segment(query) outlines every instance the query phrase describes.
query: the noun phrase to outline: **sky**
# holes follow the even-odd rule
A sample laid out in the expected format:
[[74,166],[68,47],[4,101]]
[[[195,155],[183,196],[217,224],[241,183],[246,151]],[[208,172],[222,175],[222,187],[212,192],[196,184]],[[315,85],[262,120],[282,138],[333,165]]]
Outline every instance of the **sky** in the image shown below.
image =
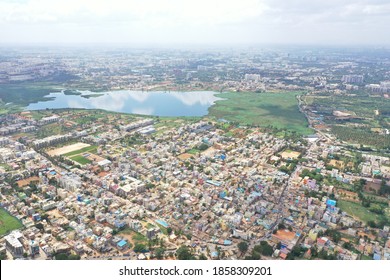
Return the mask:
[[117,44],[140,45],[234,45],[275,44],[322,45],[390,45],[390,0],[384,0],[213,0],[7,0],[0,0],[0,43],[35,44]]

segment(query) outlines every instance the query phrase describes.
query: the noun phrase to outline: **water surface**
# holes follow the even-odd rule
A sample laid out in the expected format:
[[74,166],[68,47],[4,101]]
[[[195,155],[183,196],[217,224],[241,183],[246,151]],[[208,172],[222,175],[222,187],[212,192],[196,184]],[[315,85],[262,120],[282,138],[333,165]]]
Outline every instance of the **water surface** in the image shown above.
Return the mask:
[[81,91],[77,94],[68,95],[63,92],[51,93],[45,97],[50,98],[50,100],[29,104],[26,109],[30,110],[34,110],[68,108],[101,109],[117,112],[147,115],[162,116],[203,116],[208,114],[208,109],[216,101],[221,99],[215,96],[217,92],[205,91],[184,92],[138,91],[122,90],[118,91],[99,92]]

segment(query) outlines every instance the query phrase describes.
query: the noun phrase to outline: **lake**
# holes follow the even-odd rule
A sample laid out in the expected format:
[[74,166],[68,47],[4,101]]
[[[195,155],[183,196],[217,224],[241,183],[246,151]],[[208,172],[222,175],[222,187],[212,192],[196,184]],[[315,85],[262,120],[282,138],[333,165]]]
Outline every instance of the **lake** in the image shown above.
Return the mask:
[[52,93],[44,97],[49,100],[29,104],[26,108],[28,110],[33,110],[69,108],[100,109],[117,112],[125,113],[160,116],[203,116],[208,114],[208,108],[213,105],[216,101],[222,99],[215,96],[217,92],[207,91],[181,92],[145,91],[139,91],[121,90],[119,91],[97,92],[85,91],[73,91],[66,94],[64,91]]

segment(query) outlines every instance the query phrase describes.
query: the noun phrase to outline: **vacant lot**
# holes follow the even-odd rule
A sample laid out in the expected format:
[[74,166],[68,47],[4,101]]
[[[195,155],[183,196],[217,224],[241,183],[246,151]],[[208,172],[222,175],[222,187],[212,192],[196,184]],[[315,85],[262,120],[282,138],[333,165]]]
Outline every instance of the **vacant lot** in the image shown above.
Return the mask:
[[51,150],[47,153],[52,156],[61,155],[71,156],[72,155],[76,155],[80,153],[84,152],[84,149],[88,150],[92,146],[88,144],[79,142],[80,143],[77,143],[59,148],[52,150]]
[[32,182],[39,182],[39,177],[35,176],[21,180],[17,181],[18,186],[21,187],[29,185]]
[[336,205],[341,208],[341,210],[346,212],[350,215],[366,223],[369,221],[373,221],[377,222],[381,219],[379,215],[369,211],[368,209],[364,207],[359,203],[352,202],[348,201],[339,200]]
[[192,155],[194,154],[186,153],[185,153],[180,155],[179,154],[178,158],[183,161],[184,161],[194,156]]
[[285,129],[305,135],[311,134],[313,131],[308,128],[308,123],[304,115],[299,110],[296,96],[301,93],[297,92],[267,93],[238,93],[230,92],[219,94],[217,96],[224,99],[216,102],[216,104],[209,108],[209,115],[225,119],[231,121],[235,121],[241,124],[256,125],[263,126],[261,127],[272,126],[281,129]]
[[92,146],[94,145],[90,146],[77,150],[75,150],[75,151],[64,154],[64,156],[68,157],[81,154],[90,153],[96,153],[97,151],[97,146]]
[[22,223],[19,220],[12,216],[7,212],[3,209],[0,208],[0,236],[7,234],[13,230],[18,229],[22,227]]
[[148,240],[145,236],[130,229],[124,229],[118,233],[118,235],[127,239],[133,244],[142,244],[147,245]]
[[281,153],[280,154],[283,159],[297,159],[300,155],[302,153],[295,151],[290,150],[286,150]]

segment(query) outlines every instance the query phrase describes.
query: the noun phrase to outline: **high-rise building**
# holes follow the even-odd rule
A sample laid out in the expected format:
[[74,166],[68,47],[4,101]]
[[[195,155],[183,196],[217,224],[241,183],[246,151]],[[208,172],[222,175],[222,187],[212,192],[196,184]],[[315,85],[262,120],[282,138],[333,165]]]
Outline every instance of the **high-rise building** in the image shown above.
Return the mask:
[[21,242],[21,241],[23,237],[22,233],[19,231],[14,231],[5,237],[6,244],[6,248],[10,251],[12,255],[16,257],[20,257],[23,255],[24,251],[23,245]]
[[359,84],[363,83],[363,75],[343,75],[342,80],[342,82],[347,83]]
[[245,74],[245,81],[258,82],[260,81],[260,75],[258,74]]

